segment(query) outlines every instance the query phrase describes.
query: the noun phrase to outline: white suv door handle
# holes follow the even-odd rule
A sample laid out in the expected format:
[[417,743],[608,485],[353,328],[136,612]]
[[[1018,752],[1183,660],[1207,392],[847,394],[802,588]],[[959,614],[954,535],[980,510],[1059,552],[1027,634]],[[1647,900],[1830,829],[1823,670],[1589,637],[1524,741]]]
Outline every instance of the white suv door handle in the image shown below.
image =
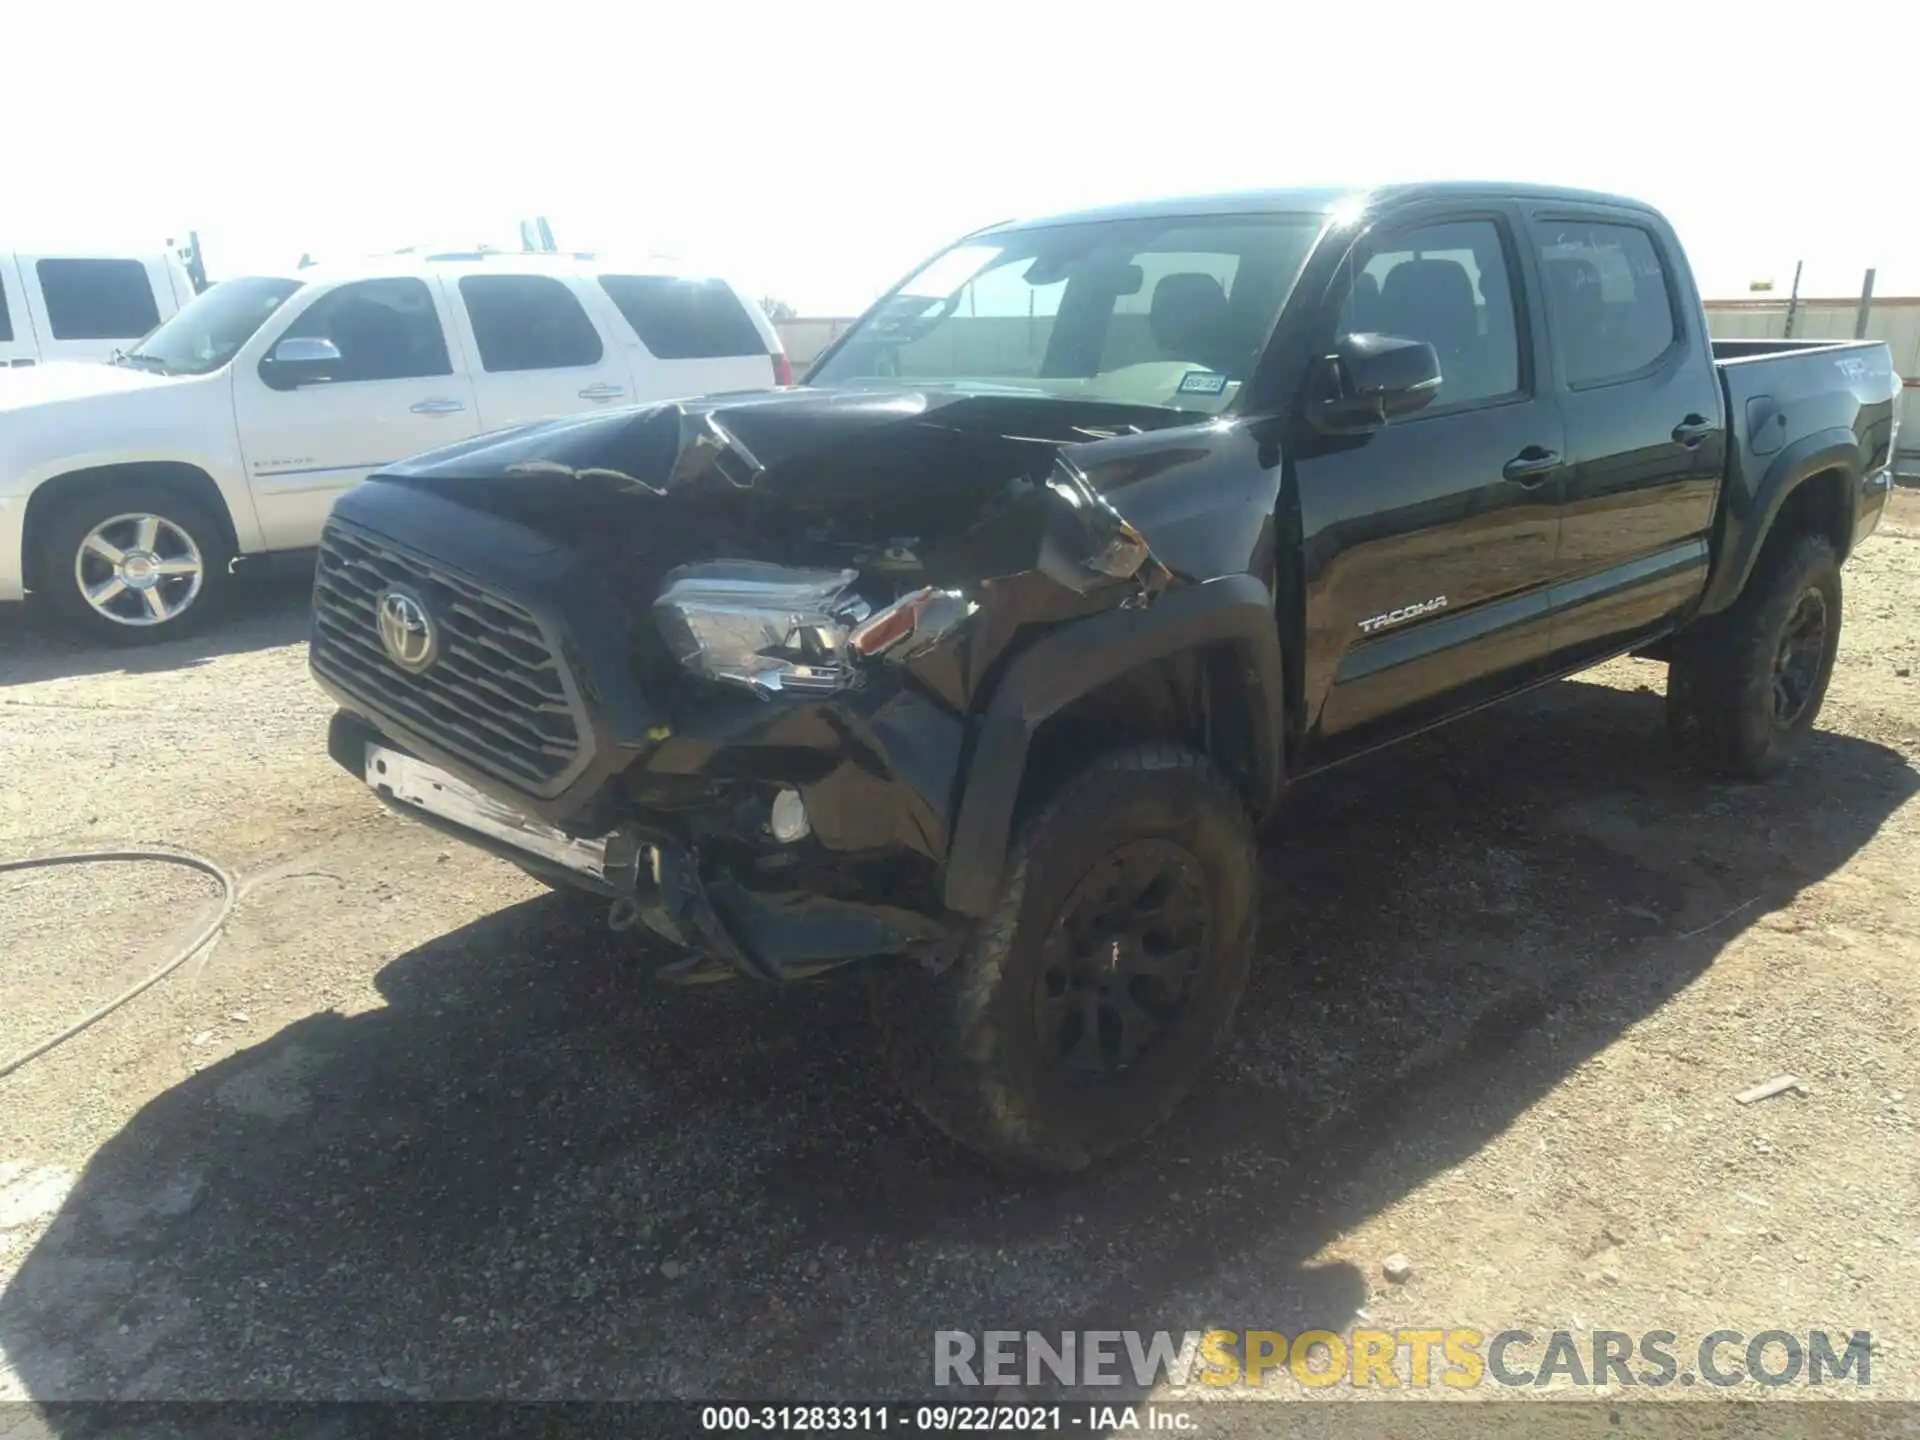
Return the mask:
[[414,403],[410,408],[412,413],[424,415],[443,415],[463,412],[466,408],[463,402],[453,399],[428,399]]
[[601,401],[619,398],[626,393],[624,387],[609,383],[600,383],[582,389],[577,392],[580,398],[592,401]]

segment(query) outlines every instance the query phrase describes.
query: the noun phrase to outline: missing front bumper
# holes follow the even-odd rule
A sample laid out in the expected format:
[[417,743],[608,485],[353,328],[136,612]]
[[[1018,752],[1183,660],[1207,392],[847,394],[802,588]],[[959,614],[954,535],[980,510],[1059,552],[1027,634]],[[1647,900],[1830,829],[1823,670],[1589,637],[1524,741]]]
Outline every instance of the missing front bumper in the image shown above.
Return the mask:
[[[336,761],[354,773],[396,812],[543,876],[629,904],[650,930],[694,953],[723,962],[736,973],[779,984],[799,980],[858,961],[885,956],[942,954],[952,940],[948,923],[913,910],[798,892],[764,892],[750,889],[725,872],[704,878],[698,853],[672,836],[629,825],[597,838],[574,837],[523,814],[448,773],[394,747],[356,718],[341,711],[331,728],[329,748]],[[667,968],[697,979],[711,978],[713,968],[684,964]]]

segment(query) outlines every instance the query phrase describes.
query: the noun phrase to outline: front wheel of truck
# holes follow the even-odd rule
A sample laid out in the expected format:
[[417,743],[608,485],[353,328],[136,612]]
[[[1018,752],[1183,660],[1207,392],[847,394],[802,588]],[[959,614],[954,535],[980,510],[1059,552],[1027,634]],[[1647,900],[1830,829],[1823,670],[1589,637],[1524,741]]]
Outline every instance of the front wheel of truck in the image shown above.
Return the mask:
[[1819,534],[1781,535],[1766,547],[1747,586],[1731,607],[1680,634],[1669,667],[1667,710],[1670,734],[1690,761],[1708,773],[1757,780],[1776,769],[1799,738],[1811,729],[1823,703],[1836,656],[1842,617],[1842,591],[1839,562],[1830,541]]
[[1207,759],[1181,746],[1154,743],[1108,753],[1059,788],[1019,831],[997,903],[950,968],[932,976],[907,961],[875,973],[874,1003],[890,1062],[909,1097],[943,1132],[997,1163],[1022,1170],[1070,1172],[1141,1139],[1166,1119],[1224,1044],[1246,980],[1253,948],[1257,901],[1255,843],[1247,810],[1235,790]]

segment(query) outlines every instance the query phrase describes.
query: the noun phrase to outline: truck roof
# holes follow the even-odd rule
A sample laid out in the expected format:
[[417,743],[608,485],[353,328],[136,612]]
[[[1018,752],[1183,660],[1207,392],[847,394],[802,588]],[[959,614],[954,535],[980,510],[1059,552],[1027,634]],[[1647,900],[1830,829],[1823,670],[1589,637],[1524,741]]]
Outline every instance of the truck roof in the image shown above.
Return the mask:
[[1635,199],[1597,191],[1514,182],[1482,181],[1407,182],[1366,187],[1283,187],[1139,200],[1053,215],[1006,220],[984,228],[979,234],[1013,231],[1037,226],[1175,216],[1267,213],[1324,214],[1347,209],[1358,211],[1384,201],[1406,202],[1427,199],[1520,199],[1596,203],[1631,207],[1652,213],[1652,207]]

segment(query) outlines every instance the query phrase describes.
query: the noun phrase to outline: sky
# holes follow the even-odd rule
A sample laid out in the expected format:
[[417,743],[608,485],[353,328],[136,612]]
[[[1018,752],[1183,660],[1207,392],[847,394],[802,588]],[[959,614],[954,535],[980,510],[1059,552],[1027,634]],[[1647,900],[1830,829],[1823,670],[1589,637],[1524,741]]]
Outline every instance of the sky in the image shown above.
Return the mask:
[[1783,294],[1804,259],[1803,295],[1854,295],[1871,264],[1880,294],[1920,294],[1920,175],[1897,121],[1920,53],[1920,4],[1899,0],[1776,6],[1670,1],[1348,3],[903,0],[874,5],[805,0],[466,5],[364,0],[67,4],[23,0],[11,9],[0,245],[144,248],[197,229],[213,276],[289,271],[302,254],[349,257],[414,244],[517,244],[517,221],[545,214],[563,248],[666,254],[817,315],[853,314],[921,260],[966,230],[998,220],[1118,200],[1262,186],[1451,178],[1511,179],[1619,190],[1659,204],[1678,227],[1708,297],[1739,295],[1765,277]]

